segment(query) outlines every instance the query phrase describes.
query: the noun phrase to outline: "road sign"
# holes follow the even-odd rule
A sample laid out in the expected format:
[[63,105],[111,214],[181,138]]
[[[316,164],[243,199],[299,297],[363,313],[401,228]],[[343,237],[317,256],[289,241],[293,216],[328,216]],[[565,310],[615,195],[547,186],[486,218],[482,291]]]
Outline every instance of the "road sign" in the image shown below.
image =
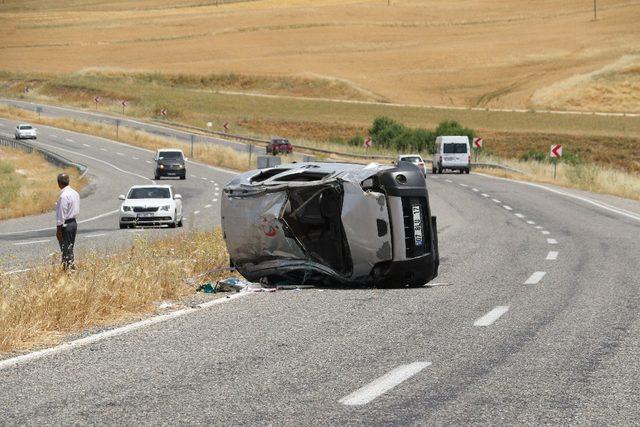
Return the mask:
[[96,96],[95,98],[94,96],[94,101],[95,103],[99,103],[101,101],[101,97],[100,96]]
[[483,143],[483,139],[481,138],[474,138],[473,140],[473,144],[475,148],[480,149],[482,148]]
[[167,109],[166,108],[162,108],[160,111],[160,114],[164,117],[166,117],[167,113]]
[[208,128],[211,128],[213,126],[213,122],[207,122],[207,124],[206,124]]
[[123,108],[127,106],[128,104],[126,100],[123,100],[121,103],[123,107]]
[[369,148],[373,147],[372,146],[372,142],[371,138],[367,137],[364,142],[364,147]]
[[551,144],[550,153],[550,157],[553,158],[558,158],[562,156],[562,145],[556,144],[552,145]]
[[30,87],[28,86],[26,86],[24,90],[24,91],[27,95],[30,91]]
[[229,127],[229,123],[227,122],[226,121],[223,125],[223,127],[226,133],[227,130],[228,132]]

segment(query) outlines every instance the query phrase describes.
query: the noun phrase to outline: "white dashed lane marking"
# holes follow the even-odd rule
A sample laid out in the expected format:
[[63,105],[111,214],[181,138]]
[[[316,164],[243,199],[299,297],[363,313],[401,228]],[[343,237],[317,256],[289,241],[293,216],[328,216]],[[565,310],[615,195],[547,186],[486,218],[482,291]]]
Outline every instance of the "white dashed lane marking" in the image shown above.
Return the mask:
[[537,271],[532,274],[524,283],[526,285],[531,285],[539,283],[542,278],[546,275],[546,272]]
[[544,227],[541,226],[537,226],[534,228],[540,230]]
[[120,152],[116,152],[117,155],[124,156],[124,154]]
[[498,306],[493,309],[483,316],[478,319],[474,322],[474,326],[478,326],[482,327],[489,326],[497,320],[509,310],[509,306]]
[[83,146],[88,147],[92,147],[88,144],[83,144]]
[[99,149],[104,152],[107,152],[107,149],[103,148]]
[[92,238],[104,236],[107,234],[105,233],[102,233],[98,234],[94,234],[83,236],[86,238]]
[[194,211],[194,215],[198,215],[200,212],[201,211],[198,210]]
[[210,204],[208,204],[203,207],[208,208],[209,208],[213,205]]
[[543,230],[540,232],[544,235],[549,235],[550,233],[549,231]]
[[503,208],[509,211],[512,211],[512,208],[510,206],[506,205],[502,206],[505,207]]
[[152,162],[148,160],[146,160],[146,163],[151,164]]
[[139,160],[139,158],[134,156],[131,158],[134,160]]
[[493,200],[492,198],[492,201],[498,204],[503,203],[499,200],[494,198]]
[[218,201],[218,199],[214,199],[211,201],[216,202]]
[[205,177],[201,177],[201,179],[206,181],[208,179]]
[[452,183],[452,181],[448,179],[444,180],[449,183]]
[[547,256],[546,259],[547,260],[556,260],[558,256],[558,252],[556,251],[550,251]]
[[476,192],[480,192],[479,191],[477,188],[473,188],[472,191]]
[[481,195],[486,198],[488,198],[491,196],[485,193],[482,193]]
[[526,216],[520,213],[515,213],[514,215],[519,218],[521,218],[521,219],[525,217]]
[[468,187],[468,185],[466,184],[460,183],[459,185],[463,187]]
[[65,138],[66,141],[69,142],[73,142],[71,143],[76,142],[74,140],[69,138]]
[[547,238],[547,243],[550,244],[556,244],[558,243],[556,239],[551,238]]
[[534,221],[528,220],[527,222],[526,220],[527,224],[531,225],[535,225],[536,223]]
[[197,176],[193,174],[191,174],[190,177],[195,178],[197,178]]
[[351,406],[358,405],[364,405],[401,384],[403,382],[414,376],[427,367],[431,365],[431,362],[415,362],[407,365],[401,365],[390,371],[384,375],[339,400],[340,403]]

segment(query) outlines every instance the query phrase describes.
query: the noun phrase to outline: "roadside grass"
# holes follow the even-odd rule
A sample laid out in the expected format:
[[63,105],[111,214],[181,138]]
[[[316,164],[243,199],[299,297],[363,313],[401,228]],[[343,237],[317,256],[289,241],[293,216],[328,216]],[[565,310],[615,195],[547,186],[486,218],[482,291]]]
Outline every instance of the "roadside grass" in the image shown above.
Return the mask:
[[86,178],[79,179],[79,172],[74,168],[68,168],[62,169],[54,166],[37,153],[26,153],[20,150],[6,147],[0,147],[0,220],[50,212],[54,207],[59,193],[59,189],[56,184],[56,175],[64,171],[68,173],[71,179],[72,185],[78,192],[88,183]]
[[540,162],[532,160],[526,161],[521,161],[490,156],[481,156],[480,161],[502,164],[523,172],[522,174],[494,168],[475,168],[476,171],[496,176],[534,182],[550,184],[604,194],[608,194],[630,199],[640,200],[640,177],[636,174],[630,173],[612,168],[590,163],[576,164],[558,163],[556,179],[553,175],[553,164],[548,162]]
[[181,231],[171,236],[152,240],[137,238],[132,245],[111,255],[99,252],[88,253],[78,261],[76,273],[69,274],[61,270],[57,259],[20,275],[0,275],[0,354],[42,346],[54,345],[72,334],[134,320],[158,312],[157,303],[166,300],[174,301],[177,306],[181,306],[181,300],[195,294],[197,283],[228,277],[229,273],[220,271],[204,274],[195,282],[189,279],[212,270],[221,269],[228,266],[228,256],[220,229],[210,231]]

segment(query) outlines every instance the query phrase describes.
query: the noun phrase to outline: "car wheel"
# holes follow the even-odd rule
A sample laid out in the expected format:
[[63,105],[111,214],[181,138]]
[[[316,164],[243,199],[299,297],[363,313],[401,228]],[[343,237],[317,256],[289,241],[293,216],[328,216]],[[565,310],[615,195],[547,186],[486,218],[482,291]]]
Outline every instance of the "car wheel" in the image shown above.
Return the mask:
[[438,171],[439,174],[442,174],[443,172],[443,168],[439,168]]
[[435,168],[436,167],[432,168],[432,174],[436,174],[437,173],[437,169]]
[[180,177],[181,180],[185,180],[186,179],[186,175],[184,175]]
[[154,176],[154,180],[159,180],[160,178],[158,174],[156,173]]
[[128,225],[126,224],[120,223],[119,226],[120,229],[124,229],[128,228]]
[[183,227],[183,222],[182,217],[179,222],[177,224],[178,227]]

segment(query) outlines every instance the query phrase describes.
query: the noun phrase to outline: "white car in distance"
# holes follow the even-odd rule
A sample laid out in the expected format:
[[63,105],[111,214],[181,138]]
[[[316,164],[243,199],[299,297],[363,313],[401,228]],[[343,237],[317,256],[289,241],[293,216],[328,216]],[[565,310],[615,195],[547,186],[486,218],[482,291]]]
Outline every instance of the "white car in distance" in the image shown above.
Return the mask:
[[120,195],[119,199],[123,201],[121,207],[119,224],[121,229],[144,225],[159,226],[166,225],[170,228],[181,227],[183,220],[182,196],[176,193],[171,185],[137,185],[131,187],[127,195]]
[[22,139],[37,139],[37,129],[32,126],[28,124],[20,124],[16,126],[15,133],[15,140]]

